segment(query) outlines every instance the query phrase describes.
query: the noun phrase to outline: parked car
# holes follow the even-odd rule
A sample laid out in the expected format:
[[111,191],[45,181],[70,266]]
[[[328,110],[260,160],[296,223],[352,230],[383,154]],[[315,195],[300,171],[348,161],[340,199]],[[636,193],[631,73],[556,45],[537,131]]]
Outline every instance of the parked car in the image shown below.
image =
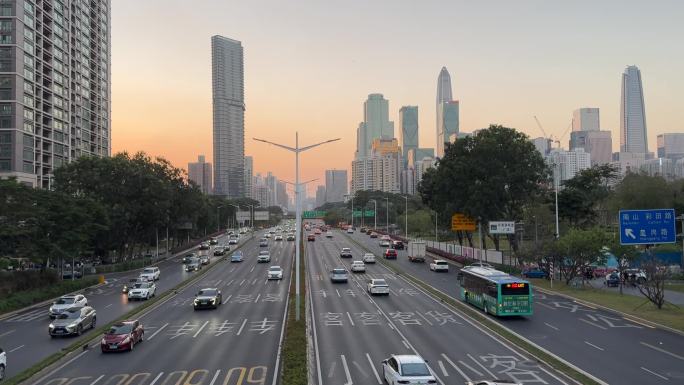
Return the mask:
[[363,261],[353,261],[351,264],[351,271],[354,272],[365,272],[365,265]]
[[331,282],[335,283],[340,282],[348,282],[348,275],[347,271],[343,268],[333,268],[330,275],[331,281]]
[[546,271],[542,270],[538,268],[532,268],[522,272],[522,276],[528,278],[547,278],[548,275],[547,275]]
[[144,329],[142,324],[137,320],[131,320],[129,321],[118,322],[111,326],[109,330],[105,332],[101,340],[101,352],[104,353],[116,351],[133,351],[134,347],[137,343],[142,342],[144,337]]
[[386,259],[396,259],[397,257],[397,251],[393,249],[386,249],[384,253],[385,260]]
[[81,308],[70,309],[58,315],[53,322],[49,324],[48,331],[51,337],[74,335],[81,335],[84,329],[91,328],[95,328],[96,324],[96,312],[91,306],[85,306]]
[[382,365],[383,377],[387,384],[391,385],[406,384],[435,384],[437,381],[432,373],[425,360],[421,357],[417,355],[393,355],[389,358],[382,361]]
[[390,294],[389,287],[387,283],[384,279],[371,279],[367,284],[367,290],[370,295],[380,294],[384,294],[388,295]]
[[78,294],[76,295],[66,295],[59,298],[50,306],[49,311],[49,316],[53,319],[64,313],[70,309],[77,308],[81,308],[87,306],[88,302],[87,298],[84,295]]
[[206,288],[199,290],[193,302],[193,306],[194,310],[205,308],[211,308],[215,309],[219,307],[222,303],[222,295],[221,291],[216,288]]
[[430,263],[430,270],[437,272],[448,272],[449,268],[449,264],[444,260],[441,260],[437,259]]
[[394,240],[396,241],[392,241],[391,246],[393,249],[398,250],[404,250],[405,247],[403,242],[398,240]]

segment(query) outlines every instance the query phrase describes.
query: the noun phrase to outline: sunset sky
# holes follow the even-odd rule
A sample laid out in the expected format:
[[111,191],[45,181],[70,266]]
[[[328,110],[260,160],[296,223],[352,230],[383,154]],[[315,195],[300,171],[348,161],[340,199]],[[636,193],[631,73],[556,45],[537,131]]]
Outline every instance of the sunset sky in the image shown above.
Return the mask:
[[[302,179],[322,178],[325,168],[350,169],[355,145],[355,129],[363,118],[363,103],[369,93],[382,93],[390,102],[390,119],[395,121],[395,134],[398,138],[398,111],[402,105],[419,105],[421,147],[435,147],[435,99],[437,75],[443,65],[451,72],[454,97],[460,101],[461,131],[468,132],[496,123],[516,128],[533,137],[542,136],[532,117],[537,115],[547,132],[561,137],[570,123],[573,110],[580,107],[600,107],[602,129],[613,131],[613,150],[619,149],[620,76],[627,65],[637,65],[642,71],[650,151],[655,151],[657,134],[684,131],[684,48],[684,1],[580,0],[567,1],[361,0],[334,1],[230,0],[114,0],[112,6],[113,151],[141,151],[165,157],[183,169],[201,153],[212,159],[211,66],[210,37],[217,34],[241,41],[245,52],[245,153],[254,156],[255,172],[273,171],[281,179],[294,180],[294,157],[290,154],[251,140],[253,136],[294,145],[294,132],[299,131],[302,145],[336,137],[343,140],[302,154]],[[566,148],[569,133],[561,138]]]

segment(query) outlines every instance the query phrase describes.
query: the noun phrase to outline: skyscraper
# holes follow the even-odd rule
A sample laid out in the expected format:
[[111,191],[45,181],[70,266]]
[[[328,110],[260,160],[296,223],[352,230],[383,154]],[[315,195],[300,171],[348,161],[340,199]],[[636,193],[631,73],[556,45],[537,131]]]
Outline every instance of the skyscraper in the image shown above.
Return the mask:
[[374,139],[390,139],[394,137],[394,122],[389,120],[389,104],[388,100],[384,98],[382,94],[370,94],[364,104],[364,122],[360,124],[357,130],[357,148],[356,157],[357,159],[369,156],[371,149],[371,145]]
[[244,185],[245,190],[244,192],[246,197],[254,199],[253,182],[253,156],[244,156]]
[[586,152],[590,154],[591,164],[594,165],[607,164],[612,162],[612,142],[611,131],[571,131],[570,147],[569,145],[570,150],[581,148]]
[[211,163],[205,163],[205,155],[198,155],[198,162],[192,163],[188,163],[188,179],[192,181],[199,186],[200,190],[206,194],[210,194],[212,191],[212,167]]
[[243,48],[239,41],[216,35],[211,37],[212,53],[212,91],[213,113],[213,139],[215,180],[214,184],[215,194],[235,198],[245,196],[244,181],[244,83]]
[[457,137],[459,132],[459,101],[450,101],[448,102],[442,102],[437,108],[437,116],[438,120],[437,133],[437,149],[436,147],[437,156],[441,158],[444,154],[445,144],[450,142],[452,136]]
[[316,207],[320,207],[324,205],[326,202],[326,190],[325,186],[319,185],[316,190],[315,205]]
[[620,125],[620,151],[631,153],[648,153],[647,130],[642,82],[640,70],[635,66],[628,66],[625,70],[622,76],[622,87],[620,111],[621,116]]
[[444,102],[448,102],[453,100],[452,94],[452,90],[451,81],[450,75],[446,67],[442,67],[438,77],[437,85],[437,89],[436,104],[438,105]]
[[344,202],[344,197],[348,191],[348,181],[347,170],[333,170],[325,170],[325,202]]
[[667,158],[675,160],[684,158],[684,133],[665,133],[657,136],[657,158]]
[[418,128],[418,106],[402,106],[399,112],[399,121],[400,137],[404,161],[406,161],[410,149],[417,149],[419,145]]
[[573,111],[572,126],[572,132],[585,131],[600,131],[600,125],[599,108],[581,108]]
[[73,1],[37,1],[16,0],[0,2],[0,178],[14,177],[21,183],[35,187],[51,188],[54,169],[81,156],[109,156],[111,152],[111,21],[111,0]]

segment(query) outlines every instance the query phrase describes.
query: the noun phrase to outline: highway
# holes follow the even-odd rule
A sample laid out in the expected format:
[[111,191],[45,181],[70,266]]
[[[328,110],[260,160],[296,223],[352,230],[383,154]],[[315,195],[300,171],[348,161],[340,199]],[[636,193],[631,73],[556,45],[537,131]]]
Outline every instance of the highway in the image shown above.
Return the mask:
[[[616,313],[582,305],[560,296],[535,291],[534,315],[530,317],[500,318],[490,317],[495,321],[607,383],[614,384],[633,384],[684,383],[684,335],[653,327],[624,317]],[[406,251],[399,250],[397,260],[387,261],[407,273],[427,283],[452,297],[458,298],[457,269],[453,264],[449,273],[436,273],[429,270],[428,263],[413,263],[408,261]],[[379,241],[357,231],[351,236],[379,256],[383,251],[379,246]],[[348,236],[339,232],[336,237]]]
[[[167,385],[180,384],[205,385],[222,384],[276,384],[279,345],[281,340],[295,242],[270,242],[271,263],[256,264],[256,256],[261,249],[255,237],[242,248],[246,260],[241,263],[222,262],[198,281],[138,318],[145,327],[145,340],[131,352],[103,354],[99,351],[99,344],[75,357],[73,361],[41,378],[33,378],[33,385],[121,385],[126,384]],[[220,308],[194,311],[192,303],[196,292],[204,287],[218,287],[223,293],[223,303]],[[266,272],[271,265],[281,265],[285,272],[283,280],[266,280]]]
[[[48,309],[50,304],[20,312],[0,320],[0,345],[7,353],[8,357],[7,378],[11,377],[56,352],[70,345],[76,340],[72,337],[52,338],[48,335],[48,326],[51,321],[48,316]],[[105,324],[112,321],[144,303],[144,301],[133,301],[129,302],[126,295],[122,293],[122,287],[131,278],[137,277],[141,270],[110,274],[106,275],[106,284],[93,288],[86,289],[84,293],[89,303],[97,312],[97,321],[99,325]],[[158,264],[161,272],[160,280],[156,281],[157,296],[174,287],[183,281],[192,277],[194,273],[184,272],[181,260],[182,256],[191,251],[199,252],[196,247],[178,254]],[[226,235],[218,240],[222,244],[227,244],[228,239]],[[211,258],[212,264],[219,258]],[[243,238],[240,242],[244,243],[247,238]]]
[[[467,318],[394,273],[379,263],[366,265],[366,273],[350,273],[349,283],[331,283],[329,273],[333,267],[345,267],[349,272],[351,260],[361,260],[363,251],[341,233],[336,232],[331,240],[319,234],[315,242],[306,242],[307,273],[310,284],[310,302],[313,321],[315,358],[315,383],[319,385],[382,384],[382,360],[393,354],[418,354],[426,359],[440,384],[462,384],[466,381],[499,378],[539,384],[566,384],[571,382],[558,373],[537,363],[469,322]],[[385,278],[388,282],[392,293],[388,296],[370,297],[366,291],[366,281],[372,278]],[[353,259],[340,259],[339,254],[342,247],[350,247],[354,255]]]

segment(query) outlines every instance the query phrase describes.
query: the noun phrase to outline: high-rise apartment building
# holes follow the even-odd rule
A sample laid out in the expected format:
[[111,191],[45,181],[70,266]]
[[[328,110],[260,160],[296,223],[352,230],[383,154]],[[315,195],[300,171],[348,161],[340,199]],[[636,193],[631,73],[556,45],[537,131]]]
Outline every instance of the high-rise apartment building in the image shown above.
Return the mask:
[[46,0],[42,1],[14,0],[0,2],[0,177],[14,177],[21,183],[35,187],[51,188],[54,169],[81,156],[109,156],[111,152],[111,0],[67,1]]
[[376,155],[371,157],[353,161],[352,164],[352,181],[351,185],[352,193],[363,190],[375,190],[394,193],[400,193],[401,189],[401,158],[391,154],[385,155]]
[[580,148],[569,151],[558,149],[552,149],[546,158],[547,164],[550,165],[554,175],[554,180],[561,184],[565,181],[571,179],[580,171],[591,167],[591,161],[590,154],[586,152],[581,148]]
[[459,101],[449,101],[447,102],[443,102],[437,106],[437,120],[438,124],[437,129],[437,156],[441,158],[444,156],[445,144],[450,142],[450,138],[454,135],[458,136],[459,130]]
[[237,198],[245,196],[244,177],[244,86],[243,49],[241,42],[221,36],[212,36],[211,40],[212,50],[212,91],[213,113],[213,140],[215,176],[214,181],[215,194],[225,196],[229,198]]
[[325,203],[334,202],[343,202],[345,196],[348,192],[348,177],[347,170],[325,170]]
[[581,148],[590,155],[592,165],[609,164],[612,160],[612,139],[610,131],[573,131],[571,134],[570,142],[569,146],[570,150]]
[[405,160],[406,159],[409,151],[412,149],[417,149],[419,145],[418,106],[403,106],[399,111],[399,121],[400,137],[402,149],[402,154]]
[[289,200],[287,192],[286,184],[282,181],[278,181],[276,187],[276,204],[279,206],[286,208],[288,207],[288,200]]
[[244,179],[245,197],[254,199],[253,182],[253,156],[244,156]]
[[635,66],[628,66],[625,70],[622,76],[622,86],[620,110],[621,119],[620,122],[620,152],[637,153],[648,153],[647,130],[642,81],[640,70]]
[[211,163],[206,163],[204,155],[198,155],[198,161],[193,163],[188,163],[188,179],[194,182],[200,189],[200,190],[206,194],[212,194],[212,167]]
[[316,190],[315,205],[316,207],[320,207],[323,206],[326,202],[326,187],[321,185],[319,185]]
[[384,98],[382,94],[370,94],[364,104],[364,121],[359,126],[357,130],[357,144],[356,159],[358,159],[369,156],[371,151],[371,145],[374,139],[380,139],[378,138],[389,139],[394,138],[394,122],[389,120],[389,104],[388,100]]
[[666,158],[676,160],[684,158],[684,133],[665,133],[657,136],[657,156],[660,158]]
[[675,169],[676,161],[671,159],[665,158],[659,158],[647,160],[640,166],[640,170],[648,175],[653,176],[659,176],[669,181],[676,179],[676,175],[677,173]]
[[600,125],[599,108],[580,108],[573,111],[572,126],[572,132],[583,131],[600,131]]

